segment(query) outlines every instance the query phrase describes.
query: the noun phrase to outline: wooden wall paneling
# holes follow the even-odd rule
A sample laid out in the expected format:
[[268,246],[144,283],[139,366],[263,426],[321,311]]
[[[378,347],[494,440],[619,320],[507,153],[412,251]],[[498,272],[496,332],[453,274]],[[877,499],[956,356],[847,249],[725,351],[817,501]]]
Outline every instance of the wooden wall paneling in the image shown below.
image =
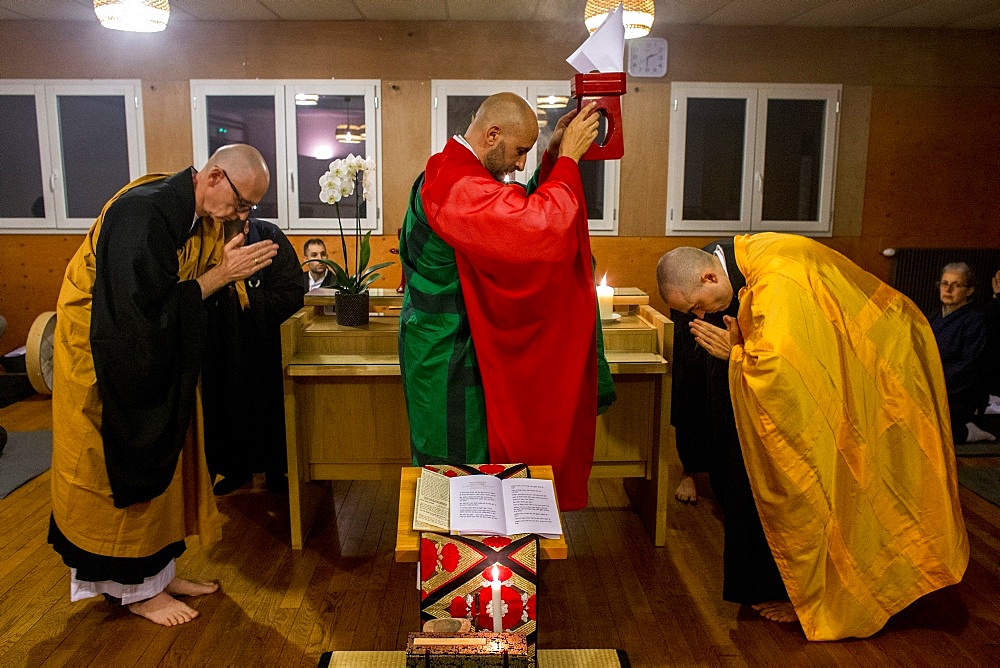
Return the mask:
[[1000,236],[996,233],[1000,219],[997,176],[1000,171],[1000,88],[917,88],[885,87],[873,92],[864,217],[864,235],[894,239],[893,246],[1000,246]]
[[670,87],[667,83],[634,80],[629,83],[628,92],[622,98],[625,154],[620,163],[619,236],[663,236],[665,229],[669,124]]
[[143,81],[143,100],[145,141],[148,173],[173,173],[190,166],[201,169],[202,165],[194,165],[190,85],[187,80],[159,80],[155,81]]
[[0,313],[9,322],[0,342],[0,355],[25,344],[30,327],[36,317],[43,312],[55,310],[58,295],[66,267],[82,241],[82,236],[72,235],[0,235]]
[[835,176],[832,231],[834,236],[859,236],[862,231],[862,217],[863,213],[871,104],[871,86],[844,86],[842,89],[836,172]]
[[431,85],[429,81],[395,80],[382,82],[382,154],[383,204],[383,234],[394,239],[396,233],[400,228],[407,209],[410,189],[417,176],[422,172],[431,152]]
[[[664,237],[669,81],[841,82],[844,91],[833,239],[823,243],[850,249],[849,258],[885,278],[888,262],[878,253],[887,246],[996,244],[997,207],[994,178],[1000,158],[997,31],[834,29],[661,25],[652,32],[670,40],[669,80],[631,80],[624,102],[627,153],[622,165],[619,237],[593,240],[600,267],[615,285],[634,285],[650,293],[653,305],[662,308],[651,271],[661,253],[680,244],[702,246],[710,238]],[[318,78],[377,78],[383,81],[383,235],[373,238],[373,262],[392,261],[378,287],[399,285],[398,259],[390,255],[410,185],[429,154],[429,86],[434,78],[569,79],[573,71],[564,61],[586,35],[578,24],[459,22],[268,22],[264,23],[178,22],[161,34],[120,34],[89,23],[50,21],[0,21],[0,41],[12,45],[0,64],[0,77],[30,79],[136,78],[143,81],[148,170],[173,171],[191,163],[189,79]],[[83,235],[13,235],[0,237],[0,307],[10,322],[2,347],[19,345],[36,314],[54,305],[65,263]],[[869,90],[871,130],[864,129]],[[31,258],[31,272],[20,267],[24,254]],[[336,236],[326,235],[328,249],[334,254]]]

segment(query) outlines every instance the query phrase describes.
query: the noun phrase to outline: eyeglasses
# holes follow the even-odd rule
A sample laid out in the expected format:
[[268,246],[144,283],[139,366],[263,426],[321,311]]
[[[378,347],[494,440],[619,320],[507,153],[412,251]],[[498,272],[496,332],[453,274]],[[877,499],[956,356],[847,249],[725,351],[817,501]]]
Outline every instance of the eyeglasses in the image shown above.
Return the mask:
[[224,169],[220,168],[220,170],[223,174],[229,184],[235,195],[237,200],[235,209],[237,213],[243,213],[255,211],[257,208],[257,204],[251,204],[244,199],[241,195]]
[[964,288],[968,288],[968,285],[963,283],[953,282],[941,281],[937,284],[941,289]]

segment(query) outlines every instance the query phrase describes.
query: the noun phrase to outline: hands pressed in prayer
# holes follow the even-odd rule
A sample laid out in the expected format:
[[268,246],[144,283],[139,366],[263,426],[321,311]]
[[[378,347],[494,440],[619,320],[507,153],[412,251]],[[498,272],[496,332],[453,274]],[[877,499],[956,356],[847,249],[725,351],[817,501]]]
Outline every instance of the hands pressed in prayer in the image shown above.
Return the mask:
[[272,241],[264,240],[244,247],[245,238],[241,232],[231,239],[225,246],[223,259],[219,266],[231,277],[233,281],[245,279],[261,269],[271,264],[273,258],[277,253],[278,245]]
[[744,338],[740,329],[737,319],[730,316],[724,316],[724,321],[727,327],[730,346],[730,348],[737,346],[742,346],[744,342]]
[[222,261],[217,265],[196,279],[202,290],[202,297],[206,298],[227,284],[247,278],[259,270],[271,264],[273,258],[277,253],[278,245],[272,241],[265,240],[246,246],[244,233],[240,232],[230,239],[225,245]]
[[724,360],[728,360],[732,346],[729,333],[725,330],[700,319],[695,319],[689,325],[696,342],[714,357]]
[[[597,103],[591,103],[586,106],[569,121],[560,134],[558,150],[559,156],[566,156],[578,162],[580,158],[593,143],[597,136],[598,131],[599,115],[595,110]],[[558,124],[552,140],[553,142],[559,129]]]

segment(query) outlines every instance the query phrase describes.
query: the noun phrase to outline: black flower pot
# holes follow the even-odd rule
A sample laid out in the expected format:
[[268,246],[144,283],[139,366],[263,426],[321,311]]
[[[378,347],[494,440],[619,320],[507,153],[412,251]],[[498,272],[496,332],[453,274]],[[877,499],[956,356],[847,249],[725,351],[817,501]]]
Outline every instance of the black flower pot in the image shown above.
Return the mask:
[[367,324],[369,320],[369,295],[367,291],[359,294],[353,294],[338,292],[335,297],[335,310],[337,324],[344,326],[357,326]]

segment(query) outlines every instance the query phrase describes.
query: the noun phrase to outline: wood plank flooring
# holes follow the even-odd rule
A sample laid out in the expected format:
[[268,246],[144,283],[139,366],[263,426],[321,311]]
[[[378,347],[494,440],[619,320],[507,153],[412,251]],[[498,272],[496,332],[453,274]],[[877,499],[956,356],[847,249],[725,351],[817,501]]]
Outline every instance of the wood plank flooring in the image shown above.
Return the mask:
[[[49,473],[43,474],[0,502],[0,666],[315,666],[323,650],[403,650],[407,633],[419,625],[415,566],[393,562],[398,480],[334,483],[305,551],[290,550],[287,497],[266,492],[261,484],[220,499],[224,540],[206,549],[192,539],[178,565],[183,576],[221,581],[221,593],[192,601],[201,614],[196,621],[169,629],[158,627],[100,599],[69,603],[68,571],[44,540],[49,512]],[[620,480],[591,481],[589,508],[564,515],[570,553],[568,560],[540,564],[539,645],[543,648],[607,647],[625,649],[635,666],[823,666],[998,665],[1000,650],[1000,509],[962,488],[961,494],[973,558],[963,583],[921,599],[894,618],[874,638],[827,643],[808,643],[797,626],[763,621],[753,611],[721,600],[722,531],[717,509],[702,479],[703,500],[697,505],[672,508],[667,547],[653,548],[627,501]],[[0,410],[0,424],[12,431],[50,428],[50,402],[39,396]],[[962,458],[960,465],[1000,465],[1000,458]]]

